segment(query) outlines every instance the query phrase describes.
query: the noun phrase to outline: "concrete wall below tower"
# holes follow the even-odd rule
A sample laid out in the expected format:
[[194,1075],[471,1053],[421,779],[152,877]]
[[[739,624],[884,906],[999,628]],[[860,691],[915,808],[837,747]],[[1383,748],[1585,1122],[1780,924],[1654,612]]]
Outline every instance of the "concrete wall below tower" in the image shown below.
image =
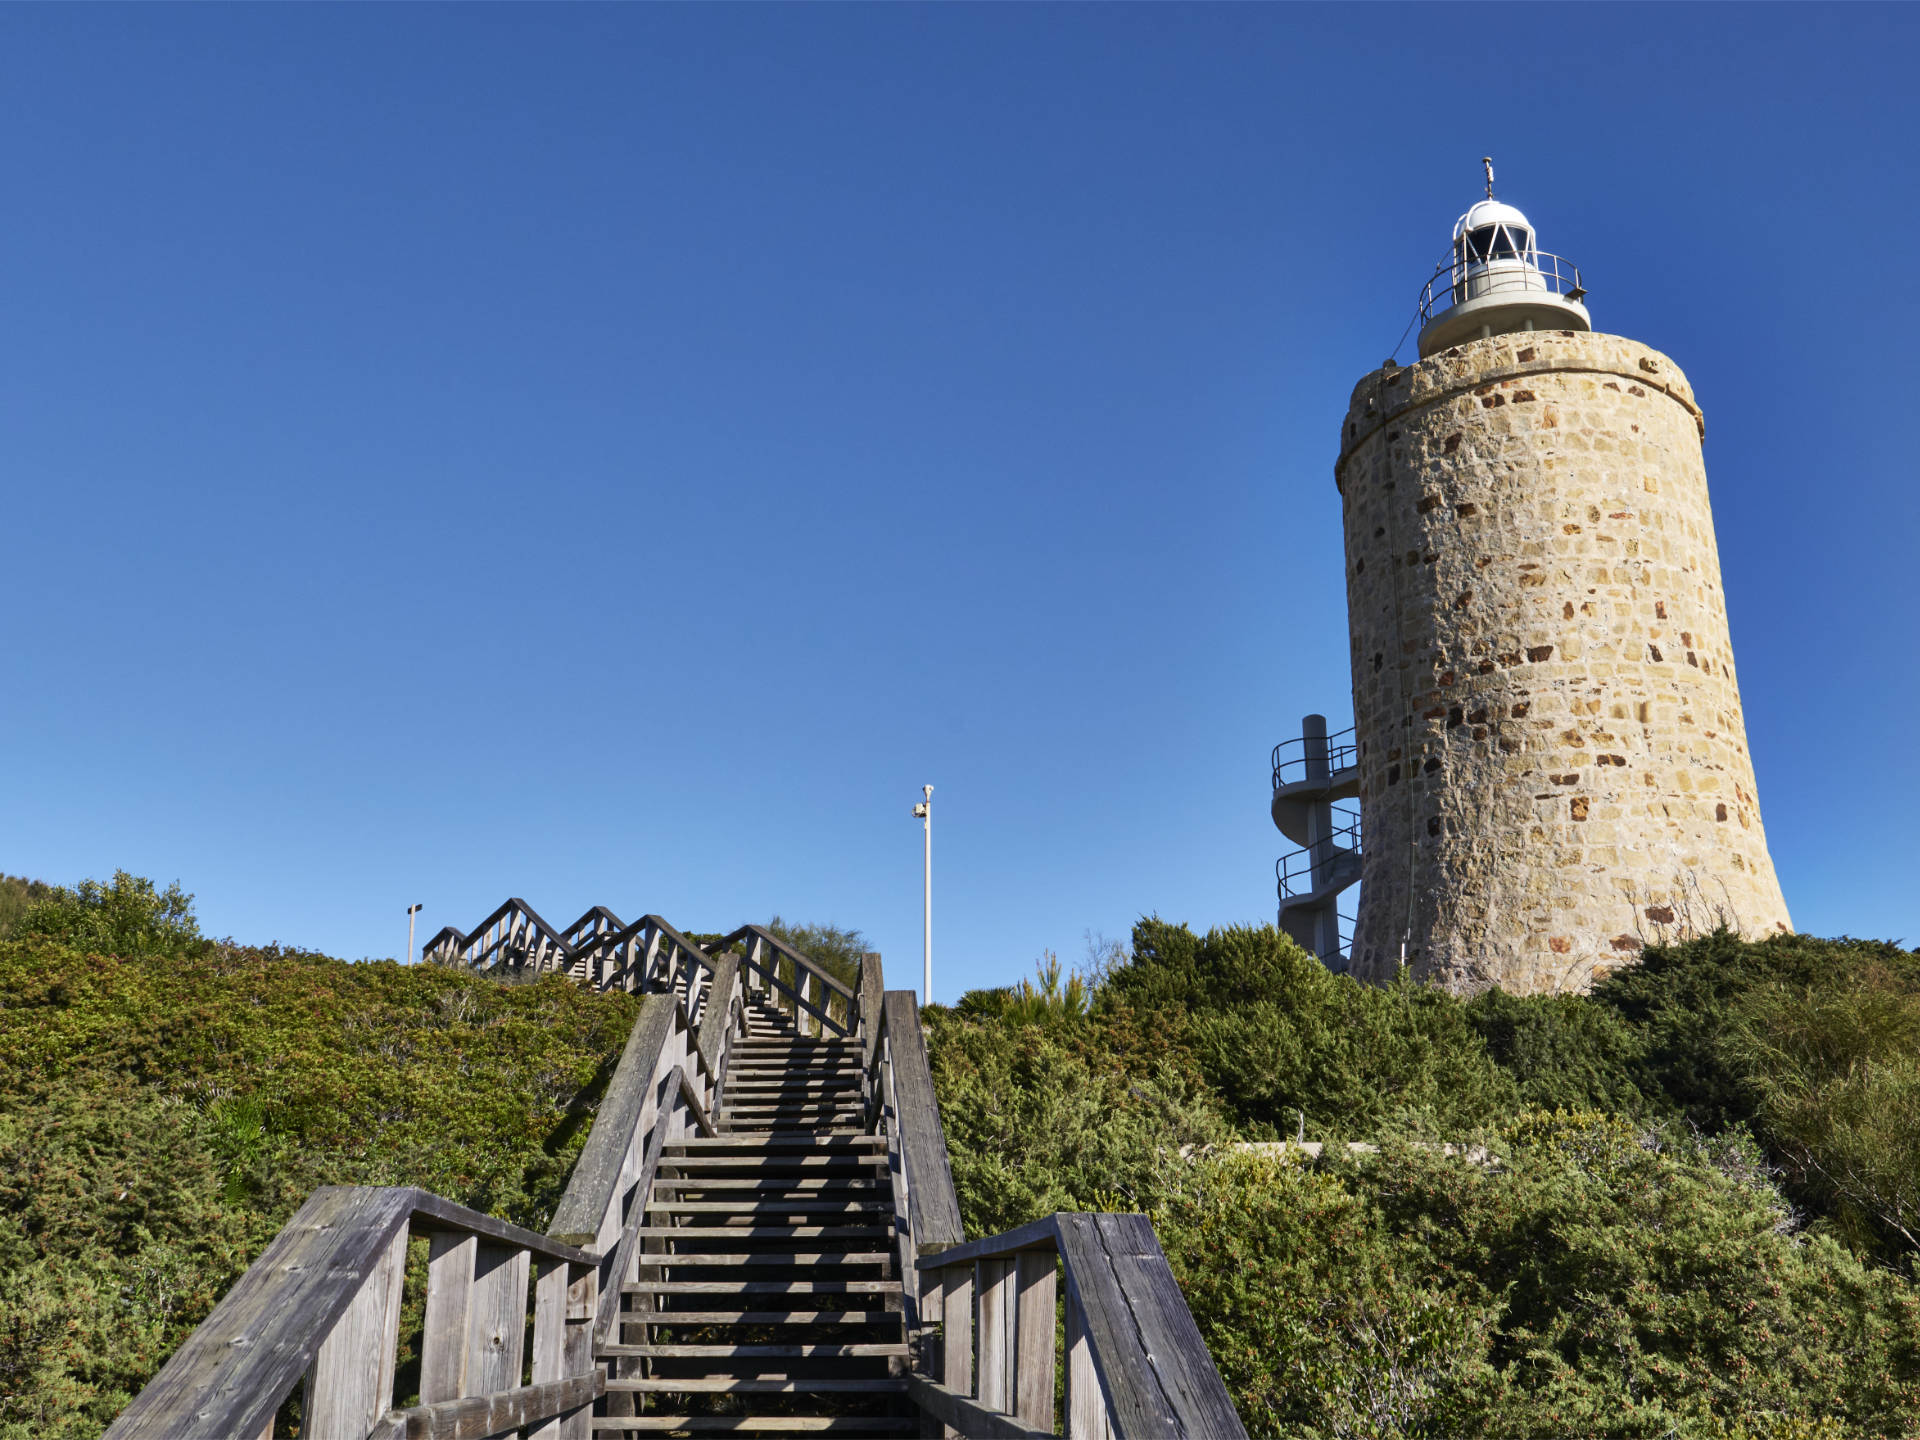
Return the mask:
[[1765,842],[1737,687],[1701,449],[1704,425],[1685,378],[1669,359],[1628,339],[1598,334],[1533,331],[1470,341],[1408,367],[1375,371],[1354,390],[1336,473],[1342,489],[1365,858],[1353,967],[1363,979],[1390,979],[1405,949],[1414,972],[1464,994],[1496,985],[1520,993],[1582,988],[1651,944],[1728,924],[1753,937],[1791,926]]

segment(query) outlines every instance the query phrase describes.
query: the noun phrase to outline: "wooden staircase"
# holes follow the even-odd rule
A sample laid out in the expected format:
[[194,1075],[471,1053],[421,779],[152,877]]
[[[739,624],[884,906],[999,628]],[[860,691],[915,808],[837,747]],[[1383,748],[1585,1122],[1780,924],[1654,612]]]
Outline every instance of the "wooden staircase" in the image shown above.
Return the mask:
[[641,996],[633,1026],[544,1235],[411,1187],[321,1187],[107,1430],[105,1440],[584,1440],[600,1435],[937,1436],[1001,1440],[1247,1440],[1150,1225],[1143,1216],[1058,1213],[998,1236],[965,1240],[916,995],[884,988],[879,955],[865,955],[852,984],[759,925],[698,945],[655,914],[630,923],[597,906],[562,932],[514,897],[468,934],[448,927],[427,943],[422,958],[507,977],[553,972]]
[[607,1386],[609,1407],[635,1411],[595,1418],[595,1434],[913,1435],[918,1425],[903,1402],[907,1356],[886,1143],[868,1119],[861,1045],[857,1040],[805,1038],[787,1013],[757,1003],[746,1008],[746,1033],[735,1040],[711,1136],[666,1143],[642,1228],[639,1278],[623,1286],[622,1341],[599,1352],[619,1362]]

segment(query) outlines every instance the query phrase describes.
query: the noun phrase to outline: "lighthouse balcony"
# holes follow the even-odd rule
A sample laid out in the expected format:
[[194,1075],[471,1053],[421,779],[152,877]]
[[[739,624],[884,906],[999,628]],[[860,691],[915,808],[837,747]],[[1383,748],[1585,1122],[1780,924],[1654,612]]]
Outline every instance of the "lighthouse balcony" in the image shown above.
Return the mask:
[[1441,265],[1420,293],[1418,351],[1423,358],[1455,344],[1483,336],[1529,330],[1591,330],[1591,317],[1582,302],[1587,294],[1576,265],[1562,257],[1529,249],[1522,254],[1450,260]]

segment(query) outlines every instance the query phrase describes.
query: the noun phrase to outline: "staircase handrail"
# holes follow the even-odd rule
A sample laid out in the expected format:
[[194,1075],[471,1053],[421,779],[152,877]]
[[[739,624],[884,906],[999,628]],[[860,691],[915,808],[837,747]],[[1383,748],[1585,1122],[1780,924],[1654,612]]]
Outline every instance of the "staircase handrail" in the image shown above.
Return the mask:
[[862,1081],[867,1100],[865,1129],[883,1134],[897,1226],[895,1245],[901,1279],[905,1330],[910,1342],[922,1346],[929,1342],[915,1265],[919,1254],[946,1249],[965,1238],[914,991],[883,991]]
[[[318,1189],[105,1433],[114,1440],[271,1436],[275,1415],[305,1375],[304,1434],[404,1436],[413,1425],[432,1431],[470,1409],[503,1417],[501,1428],[537,1426],[540,1436],[568,1436],[562,1416],[580,1417],[604,1389],[586,1334],[598,1261],[593,1254],[412,1187],[325,1187]],[[432,1242],[421,1349],[421,1405],[399,1412],[391,1407],[408,1242],[418,1236]],[[530,1267],[534,1272],[532,1386],[520,1386]],[[474,1395],[471,1388],[504,1378],[510,1382],[493,1394]]]
[[[735,949],[742,957],[743,966],[765,982],[767,987],[792,1003],[796,1024],[804,1035],[806,1016],[815,1020],[819,1032],[846,1036],[854,1033],[858,1024],[856,992],[828,972],[823,965],[759,925],[745,925],[723,937],[714,947],[717,953]],[[790,985],[780,978],[778,959],[769,961],[762,952],[768,949],[794,966],[795,983]],[[832,1013],[834,997],[839,996],[843,1013],[837,1017]]]
[[[999,1235],[919,1256],[926,1304],[941,1320],[939,1355],[924,1354],[908,1378],[909,1395],[924,1412],[969,1437],[1053,1440],[1059,1348],[1065,1349],[1065,1437],[1076,1440],[1246,1440],[1246,1433],[1145,1215],[1060,1212]],[[1065,1346],[1056,1348],[1056,1294],[1060,1274],[1066,1281]]]
[[[447,963],[459,962],[480,971],[521,967],[505,966],[499,958],[488,964],[487,958],[504,949],[520,936],[518,927],[509,927],[489,943],[487,936],[510,915],[518,914],[531,930],[547,941],[552,950],[570,963],[574,954],[573,946],[520,897],[510,897],[492,912],[472,932],[462,932],[451,926],[444,927],[423,946],[422,958]],[[541,966],[536,955],[536,968],[569,968],[565,966]],[[476,945],[481,947],[478,954],[471,953]]]

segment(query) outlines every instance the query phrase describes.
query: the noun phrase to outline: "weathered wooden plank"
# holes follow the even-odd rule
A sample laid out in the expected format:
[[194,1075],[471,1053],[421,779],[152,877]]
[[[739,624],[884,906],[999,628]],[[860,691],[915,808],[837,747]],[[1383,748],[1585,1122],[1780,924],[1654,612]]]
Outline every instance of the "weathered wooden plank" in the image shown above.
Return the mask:
[[481,1440],[587,1407],[604,1391],[604,1376],[594,1372],[516,1388],[506,1392],[410,1408],[387,1416],[388,1423],[399,1422],[400,1428],[394,1433],[408,1440]]
[[943,1269],[952,1265],[969,1264],[982,1257],[1006,1258],[1017,1251],[1033,1249],[1054,1253],[1058,1247],[1055,1217],[1047,1216],[995,1236],[985,1237],[936,1252],[923,1252],[916,1261],[919,1269]]
[[863,953],[859,978],[857,1032],[863,1040],[863,1071],[871,1071],[881,1026],[884,991],[883,965],[880,952]]
[[1141,1215],[1104,1214],[1096,1217],[1114,1273],[1140,1334],[1142,1348],[1152,1361],[1153,1376],[1179,1425],[1178,1434],[1196,1440],[1244,1440],[1245,1431],[1147,1218]]
[[411,1192],[400,1188],[329,1187],[319,1188],[106,1432],[115,1440],[174,1440],[183,1436],[259,1435],[312,1362],[320,1343],[362,1287],[366,1274],[404,1230]]
[[914,1244],[923,1252],[948,1249],[965,1239],[914,993],[910,991],[887,991],[883,1003],[894,1091],[895,1120],[905,1161],[911,1210],[910,1223]]
[[411,1212],[411,1230],[417,1236],[446,1232],[470,1234],[505,1245],[523,1248],[538,1256],[579,1264],[591,1262],[592,1254],[587,1250],[523,1228],[417,1188],[402,1188]]
[[408,1232],[399,1228],[368,1269],[360,1289],[320,1343],[308,1379],[303,1427],[315,1435],[363,1436],[391,1406]]
[[443,1231],[430,1237],[427,1292],[421,1346],[422,1363],[419,1394],[423,1405],[459,1398],[467,1393],[466,1384],[469,1322],[475,1263],[480,1242],[475,1236]]
[[974,1393],[982,1406],[997,1412],[1011,1412],[1013,1407],[1014,1281],[1012,1261],[987,1257],[976,1262],[976,1316],[977,1372]]
[[644,1226],[650,1192],[666,1143],[670,1117],[663,1116],[655,1123],[642,1163],[632,1202],[603,1285],[598,1294],[596,1319],[592,1331],[594,1344],[604,1343],[613,1333],[619,1310],[622,1284],[633,1264],[638,1245],[637,1232]]
[[527,1251],[482,1243],[477,1256],[469,1323],[466,1390],[471,1395],[494,1395],[517,1389],[522,1383],[529,1272]]
[[1066,1309],[1067,1380],[1066,1389],[1066,1440],[1111,1440],[1105,1399],[1086,1330],[1083,1310],[1070,1285]]
[[[820,1021],[837,1036],[848,1034],[846,1027],[803,998],[797,990],[779,978],[773,966],[760,963],[750,957],[746,963],[769,987],[793,1001],[800,1010]],[[819,1032],[824,1039],[825,1030]],[[796,1026],[800,1022],[796,1014]]]
[[814,960],[786,943],[760,925],[746,925],[722,938],[715,948],[723,950],[743,939],[756,939],[769,949],[818,975],[829,990],[851,1000],[853,992],[844,984],[820,968]]
[[711,1137],[718,1133],[703,1104],[697,1089],[687,1074],[685,1066],[677,1066],[676,1071],[680,1096],[684,1100],[701,1135]]
[[1055,1216],[1070,1289],[1080,1305],[1088,1341],[1107,1402],[1108,1421],[1116,1436],[1170,1440],[1181,1435],[1179,1421],[1154,1378],[1152,1356],[1146,1351],[1126,1297],[1116,1275],[1095,1215],[1065,1213]]
[[911,1372],[906,1378],[908,1397],[922,1409],[970,1440],[1056,1440],[1054,1432],[1029,1425],[1013,1416],[995,1412],[981,1403],[953,1392],[943,1385]]
[[1015,1255],[1016,1320],[1013,1413],[1030,1424],[1051,1430],[1054,1417],[1057,1257],[1052,1251],[1026,1250]]
[[[566,1312],[567,1326],[563,1347],[563,1375],[570,1376],[596,1371],[593,1352],[598,1305],[598,1267],[587,1267],[569,1284],[566,1294]],[[558,1440],[592,1440],[592,1414],[590,1409],[582,1409],[563,1415]]]
[[596,1119],[548,1230],[551,1237],[573,1244],[594,1246],[621,1179],[636,1127],[640,1124],[659,1058],[673,1026],[677,1002],[670,994],[645,996],[640,1013],[597,1114]]
[[[971,1397],[974,1393],[973,1358],[974,1271],[971,1264],[951,1266],[942,1271],[942,1345],[938,1378],[954,1394]],[[949,1440],[959,1435],[958,1430],[949,1432]]]
[[721,1073],[721,1061],[730,1024],[732,1003],[739,982],[740,956],[729,952],[715,962],[714,974],[699,1029],[698,1049],[710,1073],[717,1076]]
[[[567,1295],[570,1267],[559,1263],[543,1261],[536,1266],[534,1286],[534,1316],[530,1381],[538,1385],[567,1378],[564,1350],[567,1321]],[[561,1422],[556,1417],[526,1431],[526,1440],[559,1440]]]

